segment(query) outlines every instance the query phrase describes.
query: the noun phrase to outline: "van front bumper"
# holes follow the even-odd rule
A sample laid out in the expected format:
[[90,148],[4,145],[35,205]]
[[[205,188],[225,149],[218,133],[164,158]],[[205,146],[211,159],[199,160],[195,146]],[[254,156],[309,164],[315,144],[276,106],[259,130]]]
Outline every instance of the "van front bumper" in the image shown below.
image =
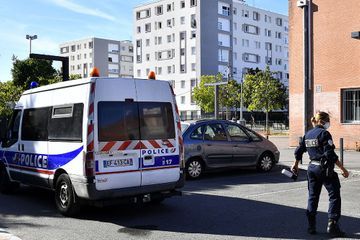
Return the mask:
[[[178,181],[174,182],[167,183],[142,186],[126,188],[117,189],[101,190],[97,190],[95,184],[95,177],[88,177],[70,176],[75,191],[78,197],[82,199],[94,201],[99,200],[103,200],[121,198],[134,197],[147,194],[156,193],[164,193],[164,196],[170,196],[173,191],[175,192],[175,190],[183,187],[185,182],[185,178],[182,172]],[[174,195],[179,195],[178,193],[174,193]]]

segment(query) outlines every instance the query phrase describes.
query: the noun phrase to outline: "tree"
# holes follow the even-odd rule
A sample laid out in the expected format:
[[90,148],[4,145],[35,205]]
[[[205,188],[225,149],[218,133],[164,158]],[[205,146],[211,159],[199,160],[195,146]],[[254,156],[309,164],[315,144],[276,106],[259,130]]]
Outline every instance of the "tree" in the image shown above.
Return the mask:
[[224,107],[230,108],[234,107],[236,110],[236,108],[239,104],[240,100],[241,87],[239,83],[238,83],[234,80],[230,80],[229,79],[228,84],[220,86],[220,101]]
[[266,112],[266,125],[267,135],[269,130],[268,125],[268,113],[271,111],[284,108],[286,104],[287,99],[287,95],[286,88],[279,80],[274,78],[273,76],[276,72],[271,72],[269,67],[267,66],[265,70],[259,72],[254,75],[246,75],[243,85],[244,101],[246,107],[251,111],[256,110],[260,110]]
[[19,98],[23,90],[21,87],[15,86],[13,82],[11,81],[7,81],[9,82],[0,82],[0,116],[5,116],[7,117],[11,115],[13,106],[12,106]]
[[215,95],[214,90],[214,86],[205,86],[205,84],[211,83],[220,82],[222,78],[221,75],[213,76],[215,75],[203,75],[205,76],[201,76],[201,78],[200,82],[198,86],[194,87],[193,91],[193,95],[194,99],[203,111],[208,113],[214,111],[214,97]]
[[56,70],[52,66],[52,61],[39,59],[32,59],[31,58],[24,60],[15,60],[13,64],[12,72],[13,82],[15,86],[19,86],[24,89],[28,89],[32,81],[36,81],[41,85],[45,85],[49,84],[49,80],[53,80],[56,76]]

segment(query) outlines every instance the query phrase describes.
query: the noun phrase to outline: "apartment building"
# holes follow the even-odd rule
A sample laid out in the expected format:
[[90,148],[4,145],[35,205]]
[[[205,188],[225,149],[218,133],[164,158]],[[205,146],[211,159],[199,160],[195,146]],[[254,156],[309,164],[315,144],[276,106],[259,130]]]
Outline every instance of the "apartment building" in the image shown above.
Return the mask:
[[198,83],[201,75],[215,75],[219,73],[223,74],[225,80],[229,77],[241,81],[248,68],[264,69],[268,65],[272,71],[277,71],[280,79],[288,86],[288,17],[283,15],[248,6],[245,1],[235,0],[160,0],[134,7],[134,77],[145,78],[150,70],[155,70],[158,79],[171,81],[176,97],[182,119],[198,117],[201,113],[192,96],[193,89]]
[[[310,15],[312,19],[312,33],[310,37],[312,41],[311,54],[310,82],[307,94],[307,111],[305,111],[304,94],[304,45],[303,30],[304,26],[303,19],[306,7],[298,8],[296,0],[289,0],[290,32],[290,86],[289,90],[290,128],[290,145],[295,147],[298,143],[298,138],[304,134],[306,125],[310,128],[309,118],[318,111],[325,111],[330,113],[331,121],[330,131],[333,137],[335,145],[339,148],[339,139],[344,138],[344,147],[350,149],[360,149],[360,39],[359,35],[360,29],[360,20],[359,16],[360,0],[350,0],[338,2],[331,0],[318,0],[306,1],[309,7],[312,1],[312,11]],[[304,112],[307,112],[307,119],[304,119]]]
[[92,37],[80,40],[72,41],[60,44],[60,55],[69,57],[69,73],[81,75],[81,77],[88,77],[90,72],[93,67],[97,67],[100,71],[100,76],[109,77],[133,77],[133,46],[131,41],[119,41]]

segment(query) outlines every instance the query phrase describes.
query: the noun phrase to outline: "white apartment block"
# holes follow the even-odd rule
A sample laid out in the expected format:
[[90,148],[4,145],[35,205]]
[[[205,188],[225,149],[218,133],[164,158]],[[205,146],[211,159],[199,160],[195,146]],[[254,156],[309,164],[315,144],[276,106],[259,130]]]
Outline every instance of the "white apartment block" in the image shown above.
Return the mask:
[[192,99],[192,89],[197,85],[201,75],[217,75],[220,71],[226,79],[230,76],[238,81],[242,81],[243,76],[249,68],[254,68],[264,69],[268,65],[272,71],[278,72],[277,77],[282,80],[284,84],[288,86],[288,17],[283,15],[246,5],[245,1],[237,0],[160,0],[134,7],[134,77],[146,78],[149,71],[154,69],[158,79],[171,81],[176,97],[182,119],[199,117],[200,109]]
[[90,72],[93,67],[97,67],[100,72],[100,76],[105,77],[133,77],[133,46],[131,41],[120,41],[97,38],[88,38],[80,40],[72,41],[60,44],[60,55],[69,57],[69,74],[77,74],[84,78],[89,76]]

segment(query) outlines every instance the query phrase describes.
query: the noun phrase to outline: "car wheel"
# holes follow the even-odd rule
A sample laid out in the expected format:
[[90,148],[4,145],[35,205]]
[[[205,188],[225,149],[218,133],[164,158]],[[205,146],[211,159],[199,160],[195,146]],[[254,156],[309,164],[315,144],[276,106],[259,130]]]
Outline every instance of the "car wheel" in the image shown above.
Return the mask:
[[260,157],[257,164],[257,169],[262,172],[268,172],[273,168],[274,164],[274,159],[272,155],[268,153],[265,153],[260,156]]
[[0,192],[3,194],[7,194],[11,193],[19,187],[19,184],[14,182],[11,182],[5,167],[6,166],[0,165]]
[[204,170],[204,166],[200,159],[193,159],[189,161],[186,166],[186,171],[187,175],[190,179],[194,179],[199,178],[202,174]]
[[80,203],[79,203],[71,182],[70,177],[66,174],[61,174],[57,180],[55,190],[55,202],[57,207],[61,214],[65,216],[73,216],[77,214],[80,210]]

